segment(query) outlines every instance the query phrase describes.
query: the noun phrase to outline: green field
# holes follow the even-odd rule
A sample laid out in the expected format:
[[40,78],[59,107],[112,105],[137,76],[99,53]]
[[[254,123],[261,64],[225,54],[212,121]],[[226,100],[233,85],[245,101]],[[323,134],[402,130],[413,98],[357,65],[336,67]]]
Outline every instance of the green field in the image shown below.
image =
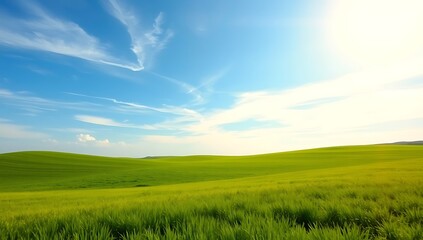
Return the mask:
[[97,157],[64,153],[44,152],[25,152],[0,154],[0,239],[323,239],[423,239],[423,146],[404,145],[370,145],[326,148],[261,155],[229,157],[223,156],[199,156],[148,158],[142,159]]

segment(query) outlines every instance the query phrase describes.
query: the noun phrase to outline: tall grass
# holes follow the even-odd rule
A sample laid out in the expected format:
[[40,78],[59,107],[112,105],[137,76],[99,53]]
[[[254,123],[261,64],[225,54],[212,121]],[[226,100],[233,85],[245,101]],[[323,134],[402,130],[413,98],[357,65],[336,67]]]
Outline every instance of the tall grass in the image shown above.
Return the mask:
[[356,166],[313,170],[237,179],[141,188],[93,190],[76,190],[20,193],[0,193],[0,239],[350,239],[423,239],[423,222],[423,162],[420,157],[412,160],[392,161]]

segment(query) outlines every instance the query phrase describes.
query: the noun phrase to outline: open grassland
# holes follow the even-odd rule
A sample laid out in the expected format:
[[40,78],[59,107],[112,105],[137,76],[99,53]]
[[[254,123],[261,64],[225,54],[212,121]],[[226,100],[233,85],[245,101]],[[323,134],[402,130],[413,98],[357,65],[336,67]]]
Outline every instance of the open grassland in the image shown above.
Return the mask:
[[380,162],[396,161],[406,159],[421,158],[423,154],[423,148],[419,146],[376,145],[372,146],[336,147],[260,155],[231,157],[225,156],[204,156],[170,157],[151,159],[112,158],[63,153],[47,152],[24,152],[0,154],[0,191],[24,191],[93,188],[102,188],[139,187],[215,180],[232,179],[243,177],[260,176],[272,174],[324,169],[363,165]]
[[340,147],[241,157],[223,157],[201,156],[151,159],[124,159],[95,157],[69,154],[29,152],[0,155],[0,239],[228,239],[423,239],[423,146],[374,145],[370,146]]

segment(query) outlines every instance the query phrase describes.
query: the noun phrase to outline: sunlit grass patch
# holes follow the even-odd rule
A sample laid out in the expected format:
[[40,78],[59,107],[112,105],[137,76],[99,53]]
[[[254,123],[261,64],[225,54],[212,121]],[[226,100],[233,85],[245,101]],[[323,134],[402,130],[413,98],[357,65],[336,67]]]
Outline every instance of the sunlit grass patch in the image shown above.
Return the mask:
[[414,169],[422,169],[423,160],[413,155],[413,158],[373,162],[361,165],[311,169],[258,176],[252,176],[240,178],[145,187],[100,189],[11,192],[0,193],[0,239],[255,239],[422,239],[423,234],[422,221],[423,200],[422,172]]

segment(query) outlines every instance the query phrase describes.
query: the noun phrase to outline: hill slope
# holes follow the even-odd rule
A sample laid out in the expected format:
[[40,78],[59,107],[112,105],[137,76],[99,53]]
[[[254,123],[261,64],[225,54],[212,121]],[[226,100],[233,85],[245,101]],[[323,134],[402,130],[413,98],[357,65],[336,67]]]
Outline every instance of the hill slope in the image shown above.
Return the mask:
[[[111,158],[48,152],[25,152],[0,155],[0,239],[279,239],[423,239],[422,221],[423,217],[423,177],[423,146],[375,145],[371,146],[338,147],[241,157],[196,156],[159,158],[151,160],[141,159]],[[160,186],[138,188],[133,186],[147,184]]]
[[302,171],[307,170],[364,165],[373,163],[421,158],[423,154],[423,146],[381,145],[371,145],[367,146],[354,146],[325,148],[260,155],[231,157],[223,156],[204,156],[166,157],[153,159],[114,158],[52,152],[23,152],[0,154],[0,191],[56,190],[61,189],[136,187],[226,179]]

